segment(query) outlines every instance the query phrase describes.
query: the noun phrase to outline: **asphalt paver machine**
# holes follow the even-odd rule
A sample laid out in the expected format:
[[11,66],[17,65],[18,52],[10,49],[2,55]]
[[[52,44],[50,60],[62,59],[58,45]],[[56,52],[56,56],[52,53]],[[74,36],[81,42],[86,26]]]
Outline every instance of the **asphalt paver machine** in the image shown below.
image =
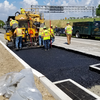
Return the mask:
[[34,10],[30,11],[25,11],[25,14],[20,14],[20,12],[16,12],[15,15],[16,16],[8,16],[8,18],[6,22],[6,26],[5,30],[6,28],[6,34],[5,32],[4,37],[7,41],[6,45],[9,47],[11,47],[15,48],[15,42],[16,36],[14,35],[14,31],[12,31],[12,28],[10,26],[10,18],[11,18],[18,21],[18,25],[20,29],[21,28],[23,31],[22,42],[23,40],[22,44],[23,48],[26,47],[26,48],[30,47],[39,46],[38,37],[39,29],[41,25],[44,25],[44,17],[43,13],[40,13],[38,9],[39,8],[34,8]]

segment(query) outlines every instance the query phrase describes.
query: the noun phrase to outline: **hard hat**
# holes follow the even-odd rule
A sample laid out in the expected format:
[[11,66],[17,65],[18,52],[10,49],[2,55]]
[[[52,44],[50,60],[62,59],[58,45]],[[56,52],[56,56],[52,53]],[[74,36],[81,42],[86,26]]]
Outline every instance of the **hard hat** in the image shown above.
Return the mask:
[[10,18],[10,21],[14,19]]
[[46,26],[45,26],[42,28],[46,29]]
[[70,22],[67,22],[68,25]]
[[53,25],[51,25],[51,28],[53,28]]

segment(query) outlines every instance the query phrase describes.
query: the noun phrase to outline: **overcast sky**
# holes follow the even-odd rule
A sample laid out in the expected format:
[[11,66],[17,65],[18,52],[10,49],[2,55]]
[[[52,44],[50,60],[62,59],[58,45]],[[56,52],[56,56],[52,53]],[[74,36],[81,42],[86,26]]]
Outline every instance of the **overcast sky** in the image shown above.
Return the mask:
[[[11,16],[12,15],[13,17],[16,11],[20,11],[20,7],[26,8],[30,8],[31,5],[47,5],[62,6],[96,6],[96,7],[100,4],[100,0],[43,0],[45,1],[39,0],[21,0],[23,1],[19,0],[0,0],[0,20],[6,21],[8,16]],[[79,17],[86,16],[92,16],[92,13],[90,12],[72,12],[74,13],[70,12],[65,13],[67,14],[55,14],[57,15],[51,14],[50,13],[49,18],[47,18],[48,19],[50,18],[51,19],[58,19],[66,17],[70,17],[79,16]],[[45,17],[49,15],[48,14],[47,13]]]

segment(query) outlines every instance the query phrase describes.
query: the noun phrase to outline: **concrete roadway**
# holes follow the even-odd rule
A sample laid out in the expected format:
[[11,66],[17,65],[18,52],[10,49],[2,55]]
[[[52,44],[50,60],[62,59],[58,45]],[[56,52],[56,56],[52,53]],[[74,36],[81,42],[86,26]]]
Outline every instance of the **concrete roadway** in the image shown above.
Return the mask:
[[6,40],[4,38],[4,33],[7,32],[3,29],[0,29],[0,40],[5,44],[6,44]]
[[71,49],[72,50],[81,52],[87,54],[93,55],[99,57],[100,57],[100,40],[85,39],[77,38],[72,38],[71,40],[71,44],[69,45],[67,45],[67,38],[66,37],[56,36],[55,37],[55,42],[52,44],[59,47],[59,46],[67,49]]

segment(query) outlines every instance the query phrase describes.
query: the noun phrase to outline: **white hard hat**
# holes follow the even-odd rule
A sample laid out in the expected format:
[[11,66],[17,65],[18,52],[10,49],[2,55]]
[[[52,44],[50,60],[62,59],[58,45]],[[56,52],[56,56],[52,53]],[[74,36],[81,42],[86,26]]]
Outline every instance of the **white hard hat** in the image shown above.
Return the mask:
[[11,17],[10,20],[13,20]]

